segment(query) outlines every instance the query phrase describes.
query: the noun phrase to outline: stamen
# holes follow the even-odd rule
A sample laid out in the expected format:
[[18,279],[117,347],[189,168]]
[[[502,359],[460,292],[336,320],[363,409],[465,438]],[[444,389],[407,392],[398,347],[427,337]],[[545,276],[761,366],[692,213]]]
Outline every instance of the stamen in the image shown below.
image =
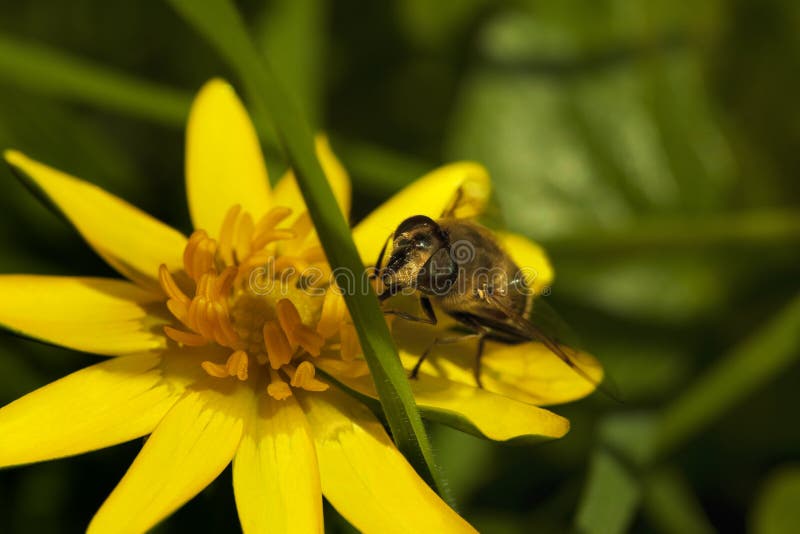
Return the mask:
[[[284,298],[276,292],[259,293],[248,283],[254,268],[268,266],[263,276],[277,278],[292,268],[298,276],[310,264],[327,268],[324,252],[316,239],[313,225],[308,213],[302,213],[288,228],[279,226],[292,213],[289,208],[275,207],[256,221],[237,204],[228,210],[219,230],[219,240],[212,239],[203,229],[193,232],[184,248],[183,263],[185,272],[194,283],[194,291],[187,295],[164,265],[159,268],[159,282],[166,296],[168,309],[185,328],[164,326],[166,337],[184,346],[199,346],[212,343],[231,349],[226,362],[202,361],[200,366],[209,376],[221,378],[235,377],[242,382],[251,379],[250,362],[267,367],[267,395],[280,400],[291,396],[293,387],[314,391],[324,391],[330,386],[315,376],[317,367],[310,361],[292,361],[296,358],[319,357],[327,339],[339,337],[338,346],[331,344],[330,349],[338,348],[341,354],[335,361],[360,374],[366,366],[362,360],[350,361],[361,351],[342,296],[332,291],[327,293],[321,309],[319,299],[300,300]],[[298,292],[302,289],[299,279],[296,285]]]
[[307,391],[324,391],[328,389],[329,385],[315,378],[315,367],[310,361],[302,361],[295,370],[291,365],[283,367],[284,369],[291,378],[290,386],[301,388]]
[[239,350],[231,354],[224,365],[215,363],[210,361],[201,362],[201,366],[208,375],[217,378],[225,378],[235,376],[241,381],[246,381],[248,377],[249,358],[246,352]]
[[222,293],[229,287],[230,281],[235,274],[235,268],[225,270],[222,277],[218,277],[213,270],[201,276],[197,284],[196,294],[187,307],[185,304],[171,300],[167,302],[168,307],[178,319],[192,330],[208,340],[212,340],[221,345],[237,349],[239,345],[239,339],[230,321],[229,312],[226,299]]
[[215,306],[222,308],[218,315],[220,318],[217,323],[218,330],[219,334],[224,341],[224,345],[231,347],[237,346],[240,342],[239,337],[229,319],[229,314],[224,302],[216,302]]
[[216,280],[212,297],[215,300],[225,297],[230,291],[238,271],[237,267],[233,266],[227,266]]
[[279,206],[273,208],[263,215],[256,225],[255,230],[255,234],[257,235],[263,232],[274,229],[277,225],[292,213],[291,208]]
[[299,216],[292,226],[292,229],[295,233],[297,237],[297,241],[300,242],[304,241],[306,237],[310,234],[313,229],[313,225],[312,221],[308,212],[304,212],[303,214]]
[[252,245],[252,250],[258,250],[264,247],[269,243],[280,240],[292,240],[295,236],[294,231],[287,229],[274,229],[262,233],[253,238]]
[[202,346],[207,344],[209,340],[199,334],[182,331],[169,326],[164,326],[164,331],[167,336],[178,343],[188,346]]
[[229,374],[234,375],[241,381],[246,381],[248,377],[248,373],[249,359],[247,353],[241,350],[237,350],[229,358],[227,364]]
[[276,321],[266,321],[263,327],[263,338],[267,354],[270,364],[273,369],[279,369],[284,365],[290,362],[294,352],[284,332]]
[[303,324],[298,311],[294,304],[289,299],[281,299],[277,304],[277,313],[280,324],[288,339],[290,344],[293,348],[300,346],[307,352],[313,356],[318,356],[324,343],[324,338],[312,329]]
[[[240,276],[243,280],[244,277],[249,277],[254,269],[261,267],[268,266],[273,260],[272,254],[266,251],[253,254],[240,264],[239,269]],[[269,273],[269,268],[266,274]]]
[[287,383],[279,376],[278,372],[274,370],[270,370],[270,383],[267,388],[267,393],[276,400],[284,400],[292,395],[291,389]]
[[203,361],[201,364],[202,369],[210,376],[217,378],[226,378],[229,376],[227,366],[219,364],[209,361]]
[[176,318],[184,324],[188,324],[187,322],[188,308],[189,303],[184,303],[174,299],[169,299],[166,304],[169,310]]
[[254,225],[252,217],[249,213],[244,212],[239,219],[239,223],[236,229],[233,244],[237,260],[244,260],[249,256],[252,250],[251,247],[251,243],[254,229]]
[[199,277],[206,273],[214,267],[215,258],[217,247],[216,241],[210,238],[204,230],[196,230],[190,237],[183,256],[184,268],[187,273],[193,280],[197,281]]
[[220,230],[219,245],[218,249],[220,257],[225,264],[230,265],[234,263],[233,252],[233,242],[236,225],[242,206],[237,204],[231,207],[226,214]]
[[162,288],[167,296],[184,304],[188,305],[190,300],[188,296],[185,295],[177,285],[174,279],[165,264],[159,266],[159,281]]

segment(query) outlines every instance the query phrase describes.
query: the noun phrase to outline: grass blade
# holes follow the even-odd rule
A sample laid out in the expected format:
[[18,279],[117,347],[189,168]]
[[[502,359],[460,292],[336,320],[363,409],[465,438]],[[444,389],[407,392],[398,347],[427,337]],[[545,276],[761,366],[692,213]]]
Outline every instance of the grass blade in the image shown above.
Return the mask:
[[662,457],[675,450],[748,395],[764,385],[797,360],[800,355],[800,296],[797,296],[768,324],[721,359],[701,378],[665,410],[659,426],[656,448],[657,454]]
[[[253,104],[269,117],[288,160],[295,171],[299,185],[332,268],[359,275],[364,271],[347,223],[341,215],[315,153],[312,133],[291,97],[284,91],[265,60],[259,53],[248,33],[238,12],[229,0],[198,2],[191,0],[168,0],[178,13],[210,42],[238,73]],[[354,322],[388,422],[397,446],[422,476],[441,494],[443,487],[433,460],[432,450],[397,351],[374,294],[345,293],[347,305]]]
[[0,78],[30,91],[105,108],[133,116],[144,118],[167,125],[184,125],[191,101],[189,93],[141,80],[50,48],[13,39],[0,35]]

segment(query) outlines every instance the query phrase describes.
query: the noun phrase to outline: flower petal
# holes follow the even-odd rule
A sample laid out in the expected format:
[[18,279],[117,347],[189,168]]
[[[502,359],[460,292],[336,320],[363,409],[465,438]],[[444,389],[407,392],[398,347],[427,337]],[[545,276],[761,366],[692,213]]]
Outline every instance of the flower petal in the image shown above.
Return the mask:
[[99,255],[121,274],[144,287],[160,291],[157,279],[159,265],[165,264],[172,270],[182,267],[182,255],[186,242],[185,236],[168,226],[102,189],[35,161],[16,151],[6,151],[4,155],[6,160],[18,173],[21,179],[61,212]]
[[[315,138],[316,148],[316,153],[339,206],[346,219],[349,217],[351,198],[351,185],[348,174],[333,152],[326,136],[319,133]],[[277,206],[283,206],[291,208],[293,213],[286,221],[290,224],[299,216],[306,211],[306,206],[293,172],[290,170],[285,173],[276,185],[273,194],[273,204]]]
[[[470,385],[427,373],[424,366],[416,379],[410,381],[416,402],[425,418],[447,424],[456,428],[497,441],[505,441],[516,438],[524,438],[529,441],[558,438],[566,434],[570,428],[568,420],[544,409],[475,387],[474,382]],[[326,366],[325,360],[317,360],[317,365],[343,384],[356,392],[374,398],[378,397],[370,375],[357,377],[339,372],[334,367]]]
[[404,534],[411,532],[474,532],[471,526],[446,505],[423,481],[398,451],[374,415],[363,405],[332,387],[324,393],[301,395],[301,404],[308,417],[316,445],[323,493],[335,508],[359,530],[367,532],[394,532]]
[[88,533],[119,532],[121,527],[130,532],[144,532],[184,504],[208,485],[222,472],[233,457],[241,439],[244,421],[248,414],[253,392],[249,387],[229,382],[222,385],[231,386],[229,391],[221,392],[211,388],[187,391],[168,412],[147,441],[125,475],[94,517],[88,529]]
[[[596,389],[595,385],[566,365],[544,345],[538,342],[530,342],[513,345],[487,341],[482,359],[481,379],[485,390],[503,395],[525,403],[540,405],[552,405],[573,401],[589,395]],[[421,366],[421,372],[475,387],[474,371],[476,347],[475,341],[436,346],[432,353]],[[446,335],[443,331],[453,321],[445,316],[440,322],[442,327],[428,327],[406,321],[394,321],[392,329],[405,368],[411,370],[424,350],[429,347],[436,337]],[[570,353],[573,359],[597,384],[603,380],[603,368],[596,358],[584,352]]]
[[0,275],[0,325],[20,334],[76,350],[105,355],[121,355],[165,347],[165,339],[157,325],[160,320],[148,313],[148,308],[158,307],[161,298],[127,281],[97,278],[20,275]]
[[[541,343],[532,342],[515,345],[488,342],[482,361],[481,379],[485,390],[527,403],[538,405],[555,405],[583,398],[595,390],[596,386],[571,369]],[[420,372],[475,387],[474,368],[474,354],[470,351],[445,351],[423,363]],[[594,357],[586,353],[577,353],[571,355],[578,365],[598,383],[602,381],[603,373],[602,366]],[[412,369],[420,353],[411,354],[401,351],[405,368]]]
[[118,444],[150,433],[178,398],[179,392],[162,378],[159,366],[162,356],[153,353],[114,358],[76,372],[28,394],[0,409],[0,467],[34,462],[73,455]]
[[293,396],[279,402],[264,394],[252,405],[257,412],[249,421],[233,463],[233,485],[241,524],[244,533],[271,532],[323,532],[322,499],[316,455],[313,442],[305,415]]
[[469,162],[460,162],[443,166],[425,175],[400,191],[371,213],[354,228],[353,236],[364,265],[372,265],[388,237],[405,218],[414,215],[426,215],[437,220],[451,206],[459,190],[462,196],[458,200],[457,216],[464,217],[473,216],[481,212],[490,195],[490,180],[486,169],[477,163]]
[[269,209],[269,185],[267,172],[257,134],[245,108],[229,84],[219,79],[214,79],[205,84],[195,99],[190,112],[187,129],[186,152],[186,178],[189,209],[195,229],[205,229],[211,236],[217,236],[229,207],[238,204],[257,219]]
[[528,286],[536,295],[540,295],[552,284],[554,277],[554,271],[547,255],[543,248],[526,237],[522,235],[501,231],[495,233],[503,247],[524,274]]

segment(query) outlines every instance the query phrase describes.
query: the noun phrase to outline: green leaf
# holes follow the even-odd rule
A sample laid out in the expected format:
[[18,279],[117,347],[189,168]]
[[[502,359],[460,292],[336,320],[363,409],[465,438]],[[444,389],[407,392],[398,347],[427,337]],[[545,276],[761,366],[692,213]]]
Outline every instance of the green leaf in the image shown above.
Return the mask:
[[757,500],[751,523],[751,531],[755,534],[783,534],[800,532],[800,474],[800,466],[794,465],[785,467],[770,477],[764,486]]
[[119,112],[169,125],[184,125],[191,101],[191,94],[134,78],[123,73],[119,73],[86,60],[70,56],[53,49],[0,36],[0,78],[28,91],[107,108]]
[[742,401],[750,394],[762,387],[786,369],[800,357],[800,296],[796,296],[791,302],[761,329],[737,346],[728,354],[721,357],[711,369],[684,393],[665,409],[660,425],[657,441],[657,453],[662,456],[668,454],[702,431],[716,419]]
[[[212,0],[204,2],[189,0],[170,0],[170,4],[214,46],[239,75],[252,101],[270,118],[287,158],[295,172],[298,182],[332,269],[359,275],[364,272],[347,223],[342,216],[315,153],[312,133],[292,98],[286,93],[249,36],[240,15],[229,0]],[[431,447],[404,370],[374,293],[346,292],[344,296],[358,333],[364,353],[381,400],[381,404],[396,444],[423,477],[442,494],[443,488],[433,458]]]
[[691,488],[683,477],[675,469],[663,468],[649,475],[646,480],[643,503],[644,512],[649,520],[664,534],[712,534],[715,530],[708,520]]
[[626,532],[635,514],[641,495],[639,484],[635,477],[609,450],[601,449],[593,454],[589,470],[588,479],[576,520],[577,531],[586,534],[613,534]]
[[[108,110],[171,127],[183,128],[193,95],[189,92],[149,81],[116,71],[104,65],[42,45],[27,43],[0,35],[0,79],[29,93]],[[318,38],[322,24],[322,15],[316,5],[318,0],[284,1],[263,12],[256,22],[259,45],[279,67],[279,77],[289,76],[287,86],[298,93],[304,109],[315,119],[321,115],[322,65],[318,64],[322,46]],[[333,140],[359,191],[376,198],[383,198],[395,192],[429,170],[431,164],[360,140],[344,139],[334,135]],[[57,139],[67,154],[78,161],[88,148],[93,152],[91,162],[83,158],[83,166],[91,165],[92,161],[109,157],[106,153],[118,155],[120,151],[108,149],[112,139],[96,134],[95,147],[83,142],[80,150],[69,149],[74,136]],[[260,106],[254,120],[264,143],[271,176],[281,176],[274,171],[281,166],[273,162],[278,143]],[[27,112],[14,117],[18,123],[30,122],[32,115]],[[7,106],[19,105],[19,98],[7,96]],[[108,173],[86,173],[85,176],[104,176]],[[48,111],[44,116],[52,118],[54,112]],[[300,24],[304,30],[298,31],[294,24]],[[126,190],[127,198],[134,192]],[[0,140],[3,132],[0,124]],[[281,29],[276,35],[274,28]]]
[[599,429],[600,443],[592,458],[587,481],[576,517],[576,527],[579,532],[589,534],[613,534],[626,532],[634,517],[642,497],[641,476],[640,469],[651,457],[653,442],[654,418],[649,413],[613,414],[602,421]]
[[[478,60],[472,62],[454,107],[454,124],[448,144],[448,157],[475,159],[488,166],[509,227],[545,243],[577,251],[572,272],[567,272],[556,247],[551,250],[562,285],[556,286],[571,298],[626,318],[677,321],[683,316],[693,318],[713,312],[732,289],[729,279],[718,275],[719,267],[707,255],[684,266],[666,262],[660,247],[656,258],[628,263],[628,256],[598,266],[593,252],[605,244],[608,251],[637,241],[639,224],[664,218],[678,219],[683,213],[704,214],[717,210],[730,193],[735,170],[732,154],[712,112],[714,99],[704,86],[699,47],[692,38],[708,6],[692,11],[665,0],[643,3],[603,0],[588,7],[576,1],[530,3],[525,7],[500,9],[487,20],[476,40]],[[686,291],[670,293],[671,302],[663,305],[662,279]],[[691,241],[694,232],[684,224],[676,240]],[[571,287],[573,271],[579,273],[578,283]],[[639,284],[624,283],[631,273]],[[598,245],[592,241],[600,233]]]
[[744,213],[677,218],[654,218],[641,220],[636,226],[604,231],[594,228],[588,228],[551,239],[545,239],[541,242],[552,252],[562,255],[595,257],[656,251],[662,256],[667,252],[701,252],[711,247],[720,248],[751,248],[772,247],[790,244],[800,244],[800,214],[792,211],[764,210]]
[[287,90],[294,95],[302,110],[312,125],[316,125],[321,115],[322,77],[322,70],[325,45],[325,27],[326,3],[319,0],[274,0],[265,4],[254,25],[254,37],[262,52]]

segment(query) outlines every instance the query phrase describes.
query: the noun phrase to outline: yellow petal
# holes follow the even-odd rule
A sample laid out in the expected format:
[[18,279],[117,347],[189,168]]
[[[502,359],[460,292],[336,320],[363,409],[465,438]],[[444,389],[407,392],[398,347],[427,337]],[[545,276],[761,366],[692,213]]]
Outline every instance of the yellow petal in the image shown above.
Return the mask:
[[460,162],[443,166],[425,175],[396,194],[370,214],[354,228],[353,236],[365,266],[374,264],[381,248],[389,236],[405,218],[415,215],[425,215],[437,220],[452,205],[460,188],[461,194],[458,203],[460,207],[455,214],[460,217],[471,217],[481,212],[490,194],[490,181],[486,169],[477,163],[467,162]]
[[542,247],[522,235],[500,231],[496,234],[505,251],[509,254],[525,276],[528,286],[536,295],[540,295],[548,289],[553,282],[554,274],[552,266],[546,253]]
[[[470,385],[429,374],[423,368],[416,379],[410,381],[416,402],[425,418],[441,422],[472,433],[477,433],[492,440],[503,441],[521,437],[531,440],[559,438],[569,431],[569,422],[564,418],[544,409],[475,387],[474,382]],[[354,377],[345,373],[337,373],[336,369],[325,365],[324,360],[316,363],[346,386],[362,394],[378,398],[370,375]]]
[[0,467],[34,462],[73,455],[121,443],[150,433],[177,399],[179,394],[175,388],[163,380],[159,367],[161,357],[156,354],[141,354],[115,358],[81,370],[37,390],[0,409]]
[[[349,217],[351,198],[351,186],[348,174],[336,157],[331,148],[326,135],[318,134],[315,139],[317,156],[345,219]],[[283,225],[288,227],[300,215],[306,211],[306,206],[293,172],[288,170],[276,185],[273,194],[273,203],[277,206],[283,206],[291,208],[293,212]]]
[[332,387],[324,393],[303,394],[300,400],[309,420],[317,450],[323,494],[339,512],[360,531],[407,534],[411,532],[474,532],[473,528],[444,503],[422,480],[399,452],[373,414],[365,406]]
[[218,236],[225,216],[230,207],[239,204],[257,220],[269,209],[269,186],[267,172],[256,131],[244,107],[231,86],[222,80],[214,79],[205,84],[195,99],[190,112],[187,129],[186,152],[186,178],[189,209],[195,229],[204,229],[212,236]]
[[297,533],[323,532],[322,499],[316,455],[306,417],[293,396],[278,402],[265,394],[254,400],[253,409],[257,411],[249,421],[233,463],[233,484],[240,521],[245,534],[266,532]]
[[[512,345],[490,341],[486,343],[482,361],[481,379],[485,389],[523,402],[538,405],[552,405],[573,401],[589,395],[596,389],[595,385],[569,367],[541,343],[531,342]],[[424,373],[475,387],[474,371],[476,348],[476,341],[436,346],[420,369]],[[441,329],[425,327],[406,321],[394,321],[393,326],[393,336],[397,342],[403,365],[407,370],[411,370],[424,350],[429,347],[435,337],[445,335]],[[570,350],[573,359],[597,384],[603,379],[603,368],[592,355],[582,352],[574,353]],[[447,316],[440,323],[447,324]]]
[[0,325],[17,333],[76,350],[106,355],[120,355],[165,347],[165,339],[157,325],[159,320],[148,314],[148,309],[159,308],[161,297],[126,281],[110,279],[25,275],[0,275]]
[[123,478],[98,511],[88,528],[89,533],[143,532],[149,529],[192,498],[209,484],[222,472],[233,457],[240,441],[245,418],[249,415],[249,406],[252,401],[252,388],[229,382],[230,390],[223,392],[212,389],[190,390],[171,408],[149,438]]
[[[533,342],[516,345],[509,345],[489,342],[487,347],[482,366],[482,381],[486,389],[515,399],[538,405],[555,405],[580,399],[594,392],[596,386],[569,367],[541,343]],[[472,385],[475,385],[472,369],[474,360],[468,353],[458,358],[441,358],[436,366],[441,373],[446,374],[449,379]],[[570,353],[571,358],[596,382],[600,383],[603,378],[603,370],[601,364],[590,354],[584,352]],[[426,370],[433,373],[434,361],[427,366],[422,364]],[[410,366],[416,357],[403,360]]]
[[172,270],[182,267],[182,256],[186,241],[185,236],[115,196],[95,186],[37,162],[16,151],[6,151],[4,155],[7,162],[17,170],[21,178],[61,212],[68,221],[75,227],[94,250],[119,272],[140,285],[160,291],[157,279],[159,266],[164,263]]

